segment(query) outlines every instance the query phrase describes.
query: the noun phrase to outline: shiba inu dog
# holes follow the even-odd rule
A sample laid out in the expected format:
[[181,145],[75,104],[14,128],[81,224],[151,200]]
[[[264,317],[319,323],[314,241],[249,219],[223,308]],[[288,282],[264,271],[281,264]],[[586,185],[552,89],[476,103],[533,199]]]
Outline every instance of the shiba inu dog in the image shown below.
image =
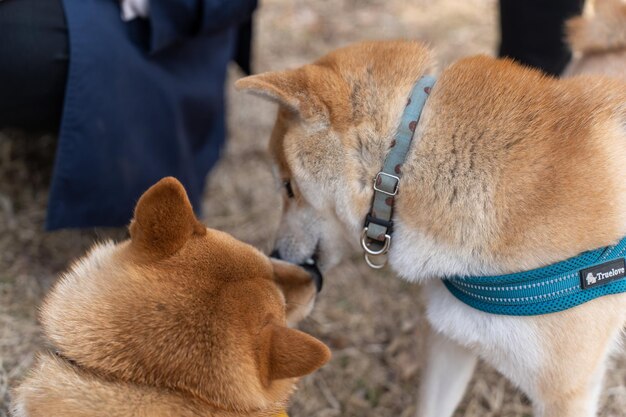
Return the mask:
[[596,0],[587,2],[584,15],[570,19],[567,23],[567,40],[576,55],[564,74],[570,76],[580,74],[602,74],[626,80],[626,2],[622,0]]
[[[418,400],[418,417],[451,417],[470,379],[478,356],[494,366],[529,396],[539,417],[590,417],[595,415],[608,355],[615,349],[626,320],[626,293],[605,296],[557,313],[529,316],[498,315],[474,309],[451,294],[440,278],[481,276],[514,273],[553,264],[592,249],[614,244],[626,236],[626,84],[615,79],[582,77],[558,80],[508,61],[479,56],[462,59],[442,71],[433,87],[424,90],[428,96],[417,124],[412,124],[413,142],[403,163],[394,170],[400,178],[393,206],[393,230],[387,264],[402,278],[423,284],[428,319],[433,330]],[[285,188],[285,204],[276,246],[281,258],[298,263],[315,254],[323,270],[332,267],[346,251],[344,241],[359,245],[374,194],[373,184],[394,141],[410,93],[422,76],[434,73],[435,62],[429,49],[417,41],[365,42],[342,48],[300,68],[257,75],[238,80],[236,87],[276,101],[280,106],[269,145]]]
[[130,229],[130,240],[117,244],[110,242],[96,245],[85,257],[77,261],[48,294],[41,310],[43,332],[49,344],[48,352],[41,354],[29,376],[14,390],[13,417],[177,416],[258,417],[284,416],[286,404],[298,377],[311,373],[329,360],[329,349],[314,337],[288,327],[306,316],[312,307],[316,291],[311,275],[300,267],[271,259],[252,247],[222,232],[208,229],[197,220],[182,185],[174,178],[165,178],[149,189],[138,202]]

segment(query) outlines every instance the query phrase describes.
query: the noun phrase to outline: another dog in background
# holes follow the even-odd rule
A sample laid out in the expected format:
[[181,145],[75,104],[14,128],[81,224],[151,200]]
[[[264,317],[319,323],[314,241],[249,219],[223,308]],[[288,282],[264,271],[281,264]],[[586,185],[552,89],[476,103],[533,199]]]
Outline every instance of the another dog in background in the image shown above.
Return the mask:
[[271,259],[252,247],[222,232],[208,229],[197,220],[182,185],[171,177],[154,184],[139,200],[130,228],[131,240],[116,244],[109,242],[96,245],[87,256],[77,261],[48,294],[41,311],[41,324],[50,349],[40,355],[33,370],[14,392],[14,417],[192,417],[267,417],[282,416],[298,377],[311,373],[329,360],[330,352],[324,344],[311,336],[288,327],[306,316],[313,306],[316,290],[312,277],[300,267]]
[[567,23],[567,39],[574,53],[574,58],[563,75],[568,76],[583,74],[601,74],[626,80],[626,3],[622,0],[599,0],[593,1],[589,0],[584,15],[571,19]]

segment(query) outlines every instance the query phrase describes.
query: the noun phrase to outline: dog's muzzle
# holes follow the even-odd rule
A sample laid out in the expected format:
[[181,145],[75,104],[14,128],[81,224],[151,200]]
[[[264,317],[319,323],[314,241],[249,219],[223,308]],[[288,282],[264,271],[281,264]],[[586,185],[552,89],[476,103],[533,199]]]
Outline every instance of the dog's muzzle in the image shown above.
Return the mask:
[[[308,272],[315,284],[318,293],[322,290],[323,284],[323,276],[320,270],[317,265],[316,255],[314,255],[302,263],[298,265]],[[276,248],[270,255],[270,257],[280,260],[282,260],[279,252]]]

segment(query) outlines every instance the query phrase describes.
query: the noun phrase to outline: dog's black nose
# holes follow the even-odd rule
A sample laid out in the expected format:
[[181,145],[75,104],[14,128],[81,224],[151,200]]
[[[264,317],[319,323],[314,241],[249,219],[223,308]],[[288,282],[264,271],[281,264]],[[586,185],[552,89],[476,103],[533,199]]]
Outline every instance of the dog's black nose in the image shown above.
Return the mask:
[[303,268],[310,274],[315,283],[318,294],[322,290],[323,284],[323,276],[317,265],[315,258],[310,258],[310,259],[299,265]]
[[282,260],[282,259],[278,250],[279,249],[275,249],[271,252],[270,257],[280,260]]

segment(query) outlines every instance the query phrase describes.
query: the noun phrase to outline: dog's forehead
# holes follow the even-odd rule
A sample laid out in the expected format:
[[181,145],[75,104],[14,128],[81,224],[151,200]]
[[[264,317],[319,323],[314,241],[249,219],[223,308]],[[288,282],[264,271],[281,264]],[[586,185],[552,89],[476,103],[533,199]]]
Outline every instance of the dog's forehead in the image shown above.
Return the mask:
[[268,278],[271,274],[271,264],[268,257],[251,245],[236,239],[227,233],[212,229],[207,229],[206,235],[194,239],[190,239],[176,257],[178,262],[187,263],[193,268],[199,268],[211,273],[221,274],[223,279],[247,279],[255,277]]
[[246,282],[257,282],[263,287],[273,285],[272,265],[268,257],[252,246],[238,240],[226,233],[208,229],[205,235],[192,238],[176,253],[166,258],[146,261],[142,259],[131,264],[132,277],[120,277],[119,284],[124,286],[128,279],[138,280],[149,292],[167,303],[174,298],[188,299],[193,298],[203,306],[217,306],[221,304],[220,292],[227,283],[233,287],[244,286]]
[[[117,281],[123,288],[117,288],[121,292],[129,291],[127,279],[137,280],[140,288],[136,290],[137,297],[131,297],[133,306],[127,306],[130,311],[140,311],[145,315],[160,317],[165,313],[175,316],[186,317],[197,317],[196,321],[203,321],[212,329],[216,329],[241,336],[243,332],[253,332],[259,329],[268,315],[281,320],[284,316],[284,302],[279,289],[274,282],[271,263],[267,257],[251,247],[233,239],[222,240],[216,245],[213,239],[202,237],[185,245],[177,254],[166,260],[132,269],[134,277],[123,277]],[[147,294],[137,300],[141,293]]]

